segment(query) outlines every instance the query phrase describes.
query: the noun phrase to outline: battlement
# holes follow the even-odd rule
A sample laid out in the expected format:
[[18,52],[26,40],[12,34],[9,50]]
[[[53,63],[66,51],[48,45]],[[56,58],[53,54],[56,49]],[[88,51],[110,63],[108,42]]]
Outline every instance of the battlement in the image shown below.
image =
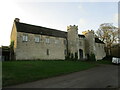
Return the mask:
[[69,26],[67,26],[67,30],[73,29],[74,30],[78,30],[78,26],[74,25],[73,26],[71,25]]
[[83,31],[82,34],[85,35],[89,33],[93,33],[94,35],[94,31],[92,30],[86,30],[88,31]]

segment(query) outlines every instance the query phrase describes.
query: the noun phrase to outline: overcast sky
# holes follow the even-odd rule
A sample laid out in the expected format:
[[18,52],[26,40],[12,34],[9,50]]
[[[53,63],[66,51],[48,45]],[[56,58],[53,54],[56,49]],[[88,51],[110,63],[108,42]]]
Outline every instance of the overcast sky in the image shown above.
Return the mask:
[[[92,30],[96,30],[98,29],[100,24],[105,23],[113,23],[113,25],[117,26],[118,24],[118,0],[109,0],[100,2],[100,0],[87,0],[83,2],[81,1],[83,0],[70,0],[69,2],[66,0],[62,0],[62,2],[54,0],[48,1],[44,0],[44,2],[41,1],[43,0],[2,0],[0,3],[0,12],[1,10],[0,17],[0,21],[1,19],[0,26],[0,45],[9,45],[10,43],[10,36],[12,28],[13,22],[15,18],[19,18],[21,22],[36,25],[42,26],[50,28],[59,29],[57,30],[67,31],[67,29],[66,29],[68,25],[78,25],[80,35],[81,33],[81,32],[90,29],[88,30],[94,29]],[[91,1],[93,2],[90,2]]]

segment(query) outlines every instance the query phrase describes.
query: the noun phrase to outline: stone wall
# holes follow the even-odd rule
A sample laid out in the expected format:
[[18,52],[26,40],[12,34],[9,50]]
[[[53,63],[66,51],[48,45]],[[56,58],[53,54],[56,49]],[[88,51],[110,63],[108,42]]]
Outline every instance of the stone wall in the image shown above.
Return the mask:
[[17,32],[16,27],[14,22],[13,25],[11,35],[10,40],[11,38],[11,42],[14,41],[14,49],[16,49],[17,43]]
[[[67,32],[68,30],[67,37],[67,44],[65,44],[65,42],[66,38],[63,38],[50,36],[35,34],[19,32],[17,32],[16,27],[14,22],[11,34],[11,41],[14,41],[14,49],[16,60],[37,60],[35,59],[48,60],[62,59],[64,60],[67,53],[66,51],[73,54],[75,58],[75,54],[77,51],[78,55],[78,59],[80,58],[79,54],[80,56],[79,50],[81,49],[83,52],[83,59],[87,58],[87,54],[94,53],[96,55],[96,59],[101,59],[106,55],[104,49],[104,44],[96,43],[95,44],[95,39],[94,32],[92,31],[86,31],[83,33],[85,36],[85,38],[79,37],[78,36],[78,26],[73,25],[72,27],[71,25],[67,27]],[[27,35],[28,37],[28,41],[23,41],[23,35]],[[40,37],[40,42],[35,42],[35,36]],[[48,41],[49,39],[49,43]]]
[[[95,42],[94,31],[91,30],[90,32],[89,30],[84,34],[86,38],[87,43],[86,41],[86,44],[88,44],[88,48],[89,47],[87,52],[90,54],[93,53],[95,54]],[[86,46],[86,48],[87,48],[87,47]]]
[[103,59],[106,55],[104,48],[104,44],[98,43],[95,42],[95,38],[94,31],[90,30],[84,32],[83,33],[85,36],[86,37],[85,42],[85,53],[90,55],[91,53],[95,54],[96,60],[98,60]]
[[[83,59],[86,59],[85,53],[86,55],[85,48],[85,38],[79,38],[79,49],[83,50]],[[79,53],[77,54],[79,55]],[[78,52],[79,52],[79,51],[78,50]],[[79,58],[80,58],[81,57],[79,57]]]
[[78,31],[78,26],[73,25],[72,27],[71,25],[67,27],[67,31],[68,31],[67,35],[68,43],[68,51],[71,55],[72,53],[75,59],[75,53],[78,53],[79,46],[79,42]]
[[[65,59],[65,53],[66,47],[64,43],[65,38],[61,38],[49,36],[41,35],[36,35],[40,37],[40,42],[35,42],[35,38],[36,34],[32,34],[28,33],[17,32],[17,48],[15,54],[16,52],[16,59],[19,60],[32,60],[41,59],[41,60],[45,59],[49,60],[50,59]],[[26,42],[22,40],[22,36],[25,34],[29,35],[28,36],[28,41]],[[46,42],[46,38],[49,39],[50,42],[48,43]]]
[[104,48],[105,47],[104,44],[96,43],[95,44],[95,54],[96,60],[100,60],[103,59],[106,55]]

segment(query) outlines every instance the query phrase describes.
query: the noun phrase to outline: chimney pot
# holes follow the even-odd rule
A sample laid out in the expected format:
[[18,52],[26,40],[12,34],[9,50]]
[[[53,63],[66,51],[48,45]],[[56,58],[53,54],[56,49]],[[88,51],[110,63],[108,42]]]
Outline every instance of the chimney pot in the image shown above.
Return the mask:
[[18,22],[21,20],[19,18],[14,18],[16,19],[13,21]]

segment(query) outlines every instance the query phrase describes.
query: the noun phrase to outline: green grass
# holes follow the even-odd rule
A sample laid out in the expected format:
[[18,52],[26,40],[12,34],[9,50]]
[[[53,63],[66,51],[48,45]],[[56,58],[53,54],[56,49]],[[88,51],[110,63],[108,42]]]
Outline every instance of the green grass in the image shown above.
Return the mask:
[[6,86],[18,84],[22,83],[29,82],[42,79],[51,77],[61,75],[70,73],[78,71],[85,70],[96,66],[100,63],[90,62],[74,61],[7,61],[2,63],[2,68],[3,72],[2,70],[3,87]]
[[94,63],[101,64],[111,64],[112,66],[112,61],[110,60],[99,60]]

